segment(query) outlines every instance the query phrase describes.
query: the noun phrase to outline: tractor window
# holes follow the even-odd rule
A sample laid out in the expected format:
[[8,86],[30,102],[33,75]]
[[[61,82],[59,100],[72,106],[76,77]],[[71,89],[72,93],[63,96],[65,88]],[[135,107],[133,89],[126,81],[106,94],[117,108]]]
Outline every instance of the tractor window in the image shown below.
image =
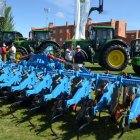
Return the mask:
[[50,32],[35,32],[34,35],[35,39],[38,40],[42,41],[43,40],[49,40],[50,38]]
[[[130,51],[133,55],[138,55],[136,54],[140,52],[140,39],[135,39],[137,40],[132,40],[130,44],[131,48],[130,46]],[[135,54],[133,54],[133,53],[134,53]]]
[[20,39],[24,39],[23,38],[22,34],[18,33],[16,33],[16,38]]
[[136,52],[140,51],[140,40],[136,40],[135,48],[135,52]]
[[136,46],[140,46],[140,40],[136,40]]
[[113,34],[112,29],[98,29],[97,32],[97,40],[100,42],[104,42],[102,41],[108,40],[113,38]]
[[4,41],[7,42],[15,40],[15,34],[13,33],[4,33],[3,38]]
[[95,30],[89,30],[89,39],[91,40],[95,40]]

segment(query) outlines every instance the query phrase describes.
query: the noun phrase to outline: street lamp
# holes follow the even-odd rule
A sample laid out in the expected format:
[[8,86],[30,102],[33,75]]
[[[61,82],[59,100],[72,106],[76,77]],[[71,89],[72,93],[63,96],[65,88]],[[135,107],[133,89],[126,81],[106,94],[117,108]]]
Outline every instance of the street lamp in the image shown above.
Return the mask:
[[5,0],[0,0],[0,30],[1,32],[4,27],[4,22],[5,12],[6,4]]
[[48,13],[50,12],[50,8],[44,8],[44,12],[46,13],[46,25],[48,22]]

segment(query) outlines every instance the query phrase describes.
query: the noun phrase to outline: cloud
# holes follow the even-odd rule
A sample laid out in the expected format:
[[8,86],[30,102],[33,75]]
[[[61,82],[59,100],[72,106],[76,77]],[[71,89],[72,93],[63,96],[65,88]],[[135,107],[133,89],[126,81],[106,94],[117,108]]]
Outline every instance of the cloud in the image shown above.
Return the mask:
[[64,13],[72,12],[73,13],[74,12],[75,0],[47,0],[47,4],[48,3],[59,9],[61,9],[61,10],[66,12]]
[[54,15],[57,17],[61,18],[65,18],[65,16],[62,12],[58,12]]

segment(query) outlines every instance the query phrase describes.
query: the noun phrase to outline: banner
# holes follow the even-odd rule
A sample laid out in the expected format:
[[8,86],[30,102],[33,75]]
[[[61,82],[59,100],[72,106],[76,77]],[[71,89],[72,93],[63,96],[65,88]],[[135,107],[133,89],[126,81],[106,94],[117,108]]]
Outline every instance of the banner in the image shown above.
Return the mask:
[[76,24],[75,35],[75,39],[85,39],[85,26],[87,22],[89,12],[90,8],[90,0],[76,0]]

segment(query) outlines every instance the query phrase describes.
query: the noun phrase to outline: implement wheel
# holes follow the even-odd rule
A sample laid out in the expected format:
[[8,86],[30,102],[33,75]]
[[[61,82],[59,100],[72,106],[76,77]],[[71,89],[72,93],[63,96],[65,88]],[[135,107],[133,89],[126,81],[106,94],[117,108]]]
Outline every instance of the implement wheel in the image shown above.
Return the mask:
[[114,70],[118,70],[120,71],[124,69],[125,69],[126,65],[127,66],[129,59],[128,52],[124,49],[126,48],[119,46],[121,45],[115,45],[111,46],[105,49],[105,51],[103,53],[103,61],[102,61],[104,66],[105,66],[106,69],[116,71]]

